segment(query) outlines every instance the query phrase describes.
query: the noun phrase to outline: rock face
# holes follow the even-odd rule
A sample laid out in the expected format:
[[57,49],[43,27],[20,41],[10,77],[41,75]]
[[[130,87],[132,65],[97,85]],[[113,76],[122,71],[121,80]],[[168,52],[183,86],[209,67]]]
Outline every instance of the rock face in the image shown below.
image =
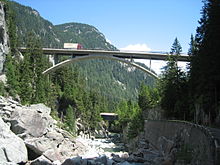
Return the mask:
[[28,135],[34,137],[40,137],[44,135],[47,131],[47,127],[49,127],[53,125],[54,120],[50,117],[49,112],[50,114],[50,109],[42,104],[36,104],[38,105],[33,105],[29,107],[19,107],[15,109],[12,113],[10,117],[11,128],[14,133],[21,135]]
[[155,146],[166,162],[170,162],[190,164],[219,164],[219,156],[215,156],[218,154],[218,149],[215,144],[216,136],[220,131],[219,130],[214,134],[211,133],[209,128],[187,122],[179,121],[157,121],[145,120],[144,134],[144,138],[148,140],[153,146]]
[[[17,139],[23,139],[23,142],[26,146],[24,152],[24,154],[26,150],[26,154],[29,160],[33,160],[36,164],[39,160],[50,163],[57,162],[63,163],[67,158],[76,156],[85,152],[85,146],[74,138],[67,132],[61,129],[56,126],[57,121],[53,119],[50,115],[50,108],[49,108],[42,104],[37,104],[29,106],[22,106],[17,102],[0,96],[0,115],[4,121],[8,123],[11,127],[11,129],[16,135],[21,137]],[[4,135],[0,131],[0,138]],[[7,145],[9,143],[3,143],[7,146],[4,148],[8,148]],[[2,152],[0,153],[5,153],[3,149]],[[27,157],[26,155],[26,161]],[[17,159],[20,160],[20,158]]]
[[3,70],[3,66],[5,59],[7,53],[8,55],[9,50],[8,41],[8,36],[6,32],[7,31],[6,28],[6,24],[5,15],[4,6],[2,2],[0,2],[0,74],[1,74]]
[[3,121],[1,117],[0,118],[0,161],[1,163],[6,162],[12,162],[17,163],[26,162],[28,158],[27,155],[27,150],[25,144],[22,139],[18,137],[12,132],[7,124]]

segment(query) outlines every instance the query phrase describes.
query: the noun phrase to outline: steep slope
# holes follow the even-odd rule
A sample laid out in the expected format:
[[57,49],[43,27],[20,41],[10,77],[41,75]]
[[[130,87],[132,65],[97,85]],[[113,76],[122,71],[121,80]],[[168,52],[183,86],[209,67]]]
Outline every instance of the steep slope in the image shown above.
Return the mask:
[[[54,26],[52,23],[42,18],[38,12],[30,7],[26,7],[14,2],[10,2],[11,6],[15,12],[18,37],[20,40],[20,46],[24,46],[26,34],[30,31],[34,32],[41,37],[42,41],[43,47],[50,47],[61,48],[64,42],[77,42],[82,44],[85,49],[96,49],[113,50],[117,50],[117,48],[107,42],[103,34],[94,27],[86,24],[76,23],[68,23]],[[74,64],[72,65],[76,65],[81,74],[87,81],[87,89],[95,89],[98,91],[111,102],[115,103],[122,99],[128,99],[135,100],[137,97],[137,92],[141,82],[144,82],[150,85],[154,85],[154,79],[145,73],[134,68],[125,65],[115,61],[103,60],[89,60]]]
[[40,16],[39,12],[34,9],[33,9],[30,7],[25,6],[21,5],[18,3],[9,1],[9,3],[11,7],[14,12],[15,16],[16,19],[15,19],[17,27],[17,32],[20,46],[25,46],[26,39],[27,35],[27,33],[32,31],[36,33],[37,35],[41,37],[43,46],[46,47],[61,47],[62,45],[60,42],[60,41],[55,32],[54,27],[52,23],[44,19]]
[[86,24],[76,23],[67,23],[65,24],[57,25],[56,24],[55,29],[61,41],[61,43],[67,42],[71,42],[73,43],[77,42],[83,45],[84,48],[93,49],[101,49],[112,50],[116,50],[116,48],[112,45],[106,41],[105,36],[94,27]]

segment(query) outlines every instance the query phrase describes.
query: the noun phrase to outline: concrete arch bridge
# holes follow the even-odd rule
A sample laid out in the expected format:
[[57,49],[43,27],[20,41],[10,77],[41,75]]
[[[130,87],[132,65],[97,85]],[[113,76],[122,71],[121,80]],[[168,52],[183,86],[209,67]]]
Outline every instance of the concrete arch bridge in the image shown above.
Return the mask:
[[[149,59],[150,61],[150,69],[151,67],[151,60],[166,60],[169,55],[166,53],[162,53],[142,52],[114,51],[98,50],[70,49],[61,49],[47,48],[43,48],[42,50],[44,55],[54,55],[54,61],[55,65],[49,68],[42,73],[45,74],[49,74],[49,73],[54,71],[57,69],[75,62],[80,61],[92,59],[105,59],[119,61],[137,68],[145,72],[153,77],[158,79],[158,76],[154,73],[147,69],[133,62],[132,59]],[[189,60],[189,56],[187,55],[182,54],[177,57],[178,62],[179,61],[183,61],[188,62]],[[58,56],[71,56],[72,58],[66,60],[59,63],[58,62]],[[18,49],[21,53],[25,53],[28,49],[24,47],[22,47]]]

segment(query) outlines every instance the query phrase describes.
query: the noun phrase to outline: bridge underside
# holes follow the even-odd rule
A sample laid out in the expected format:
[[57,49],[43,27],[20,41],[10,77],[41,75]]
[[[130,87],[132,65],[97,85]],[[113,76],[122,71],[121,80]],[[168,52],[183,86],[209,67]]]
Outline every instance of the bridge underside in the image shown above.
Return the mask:
[[100,113],[100,116],[105,120],[111,121],[118,120],[118,114],[114,113]]
[[84,56],[74,57],[75,58],[68,59],[57,64],[49,68],[43,72],[43,74],[47,74],[52,72],[59,68],[60,68],[67,65],[71,64],[75,62],[87,60],[92,59],[105,59],[118,61],[132,66],[137,68],[149,74],[153,77],[157,79],[158,79],[158,76],[154,73],[147,69],[133,62],[116,57],[107,55],[86,55],[88,56]]

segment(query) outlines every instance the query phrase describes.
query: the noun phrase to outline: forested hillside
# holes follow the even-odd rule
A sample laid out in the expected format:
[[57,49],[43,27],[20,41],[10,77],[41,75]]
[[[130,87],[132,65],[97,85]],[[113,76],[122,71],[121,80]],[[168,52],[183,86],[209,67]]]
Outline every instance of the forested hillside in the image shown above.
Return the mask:
[[116,50],[116,48],[112,45],[106,41],[105,36],[94,27],[86,24],[78,23],[65,23],[67,24],[55,25],[54,28],[56,30],[56,34],[57,34],[62,45],[67,42],[74,43],[78,43],[82,44],[85,49],[99,49],[112,50]]
[[[42,47],[49,47],[62,48],[64,42],[75,42],[79,43],[83,45],[84,49],[94,49],[117,50],[114,46],[107,42],[103,34],[94,27],[86,24],[76,23],[68,23],[60,25],[55,26],[47,20],[43,19],[37,11],[29,7],[26,7],[14,2],[10,2],[11,7],[15,14],[15,20],[17,27],[17,33],[19,41],[18,46],[25,46],[26,41],[27,37],[27,33],[31,31],[35,33],[42,41]],[[145,73],[136,69],[130,67],[115,61],[101,60],[90,60],[72,64],[77,68],[81,75],[85,78],[86,82],[86,88],[90,90],[94,89],[100,93],[104,97],[111,102],[110,105],[113,105],[120,100],[127,99],[136,100],[139,87],[142,81],[152,86],[154,83],[154,79]]]
[[[50,106],[53,110],[53,114],[64,122],[66,127],[69,131],[74,133],[75,120],[79,119],[88,130],[95,130],[101,121],[99,112],[114,111],[118,113],[120,119],[112,124],[121,131],[123,128],[128,127],[129,137],[132,138],[138,135],[138,132],[142,131],[144,119],[166,119],[185,120],[201,124],[212,126],[214,125],[219,127],[220,119],[219,105],[220,100],[219,52],[219,22],[220,18],[219,1],[215,0],[205,0],[202,12],[202,17],[199,21],[200,25],[197,29],[196,37],[191,37],[189,53],[191,62],[188,68],[188,72],[182,71],[177,64],[177,57],[182,53],[182,48],[177,38],[175,39],[168,57],[166,65],[155,88],[150,88],[155,85],[155,80],[143,72],[115,61],[101,60],[90,60],[76,63],[70,66],[61,68],[48,76],[43,76],[41,72],[50,65],[48,58],[42,54],[42,47],[51,47],[62,48],[64,42],[78,42],[82,44],[85,49],[94,49],[117,50],[114,46],[107,42],[103,34],[94,27],[89,25],[77,23],[69,23],[55,26],[41,17],[38,12],[28,7],[22,6],[16,3],[10,2],[7,24],[8,22],[11,53],[7,57],[5,67],[7,79],[6,93],[18,99],[23,104],[29,104],[42,102]],[[28,52],[24,54],[23,60],[17,56],[16,46],[24,46],[28,47]]]
[[[114,46],[107,42],[103,34],[94,27],[89,25],[77,23],[71,23],[55,26],[48,21],[43,19],[37,11],[28,7],[23,6],[11,1],[4,0],[5,17],[8,31],[10,50],[6,57],[6,61],[4,64],[4,72],[7,78],[6,84],[0,83],[0,94],[7,97],[12,97],[24,105],[28,105],[38,103],[43,103],[49,106],[52,110],[51,115],[59,121],[61,121],[59,126],[64,128],[76,136],[76,121],[80,122],[88,132],[93,132],[100,128],[101,120],[100,113],[103,112],[115,111],[120,112],[121,121],[133,121],[132,132],[138,128],[140,132],[142,123],[135,123],[137,117],[143,113],[136,103],[138,96],[140,92],[139,87],[142,82],[152,87],[155,80],[144,72],[115,61],[101,60],[90,60],[77,63],[59,69],[49,75],[42,75],[43,70],[51,66],[48,56],[43,55],[42,48],[45,47],[62,48],[64,42],[77,42],[82,44],[85,49],[94,49],[117,50]],[[128,111],[122,111],[117,107],[121,104],[126,103],[133,106],[132,113],[127,114]],[[27,47],[27,51],[21,55],[17,48],[21,46]],[[60,62],[67,57],[59,57]],[[118,127],[123,128],[122,124],[118,123]],[[146,67],[143,63],[141,65]]]

